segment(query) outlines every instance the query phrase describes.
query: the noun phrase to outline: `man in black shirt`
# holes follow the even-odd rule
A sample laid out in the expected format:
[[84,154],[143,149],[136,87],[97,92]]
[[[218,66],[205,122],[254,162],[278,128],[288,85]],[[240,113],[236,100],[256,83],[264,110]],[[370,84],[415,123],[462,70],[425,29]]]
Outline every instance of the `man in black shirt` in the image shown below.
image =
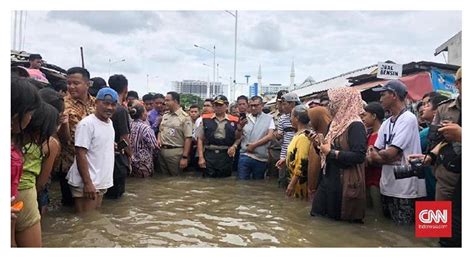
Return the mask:
[[[128,90],[128,81],[124,75],[113,75],[108,79],[109,86],[119,94],[118,103],[115,112],[112,117],[113,126],[115,131],[115,144],[116,142],[113,182],[113,187],[109,188],[104,197],[110,199],[119,199],[125,191],[125,181],[127,176],[130,172],[130,168],[131,150],[129,146],[130,142],[129,138],[130,130],[129,114],[127,108],[122,105],[126,98]],[[125,141],[126,145],[123,145]]]

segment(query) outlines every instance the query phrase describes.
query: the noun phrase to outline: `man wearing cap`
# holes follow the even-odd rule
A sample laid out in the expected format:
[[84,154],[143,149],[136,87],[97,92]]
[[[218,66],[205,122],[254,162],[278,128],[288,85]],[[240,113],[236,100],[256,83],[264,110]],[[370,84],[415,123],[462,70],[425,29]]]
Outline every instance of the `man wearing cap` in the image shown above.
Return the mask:
[[49,84],[49,82],[46,77],[45,75],[40,69],[43,63],[43,62],[42,58],[40,54],[30,54],[29,59],[30,66],[27,70],[30,77],[40,82],[47,84]]
[[215,97],[213,102],[214,114],[203,114],[201,125],[197,128],[198,144],[199,166],[205,169],[203,177],[210,177],[214,178],[227,177],[231,176],[232,172],[232,162],[242,133],[236,131],[239,122],[239,118],[226,113],[229,103],[227,98],[221,94]]
[[74,67],[67,70],[67,94],[64,98],[64,103],[65,109],[61,119],[61,124],[58,133],[61,143],[61,150],[60,159],[56,169],[59,174],[62,197],[61,201],[64,206],[72,206],[74,203],[68,183],[65,177],[68,171],[73,163],[75,154],[75,135],[76,127],[81,120],[87,116],[95,112],[95,98],[91,96],[88,92],[90,84],[90,75],[87,69],[80,67]]
[[284,94],[281,98],[281,104],[283,113],[280,118],[278,124],[277,131],[280,136],[282,136],[283,140],[281,147],[281,152],[278,160],[275,166],[279,169],[279,176],[278,185],[282,188],[286,188],[288,184],[288,179],[285,166],[286,162],[287,149],[289,144],[293,138],[296,130],[292,127],[291,118],[291,112],[297,105],[302,104],[297,94],[293,92]]
[[391,117],[383,122],[379,130],[378,137],[374,146],[369,147],[369,153],[368,158],[370,162],[382,165],[382,173],[380,181],[380,191],[382,195],[382,203],[384,214],[398,224],[413,224],[415,219],[415,200],[426,196],[426,191],[425,180],[421,179],[416,176],[400,179],[396,179],[394,173],[394,165],[406,165],[408,156],[421,153],[421,147],[418,129],[418,122],[416,116],[405,108],[405,99],[407,95],[407,88],[405,84],[399,80],[391,80],[381,87],[372,90],[381,92],[380,101],[384,109],[391,111]]
[[189,158],[189,154],[192,142],[192,122],[190,116],[181,109],[180,102],[180,95],[176,92],[168,92],[165,98],[165,104],[168,110],[163,116],[159,129],[158,138],[158,145],[160,149],[159,160],[161,173],[173,176],[177,176],[181,174],[183,169],[187,167]]
[[81,120],[77,126],[75,133],[75,159],[67,175],[68,183],[70,187],[72,195],[75,201],[75,208],[77,213],[85,212],[96,209],[101,206],[103,196],[107,189],[113,185],[114,159],[114,131],[113,124],[110,118],[114,114],[118,99],[117,92],[110,88],[102,88],[98,93],[95,101],[96,109],[94,113]]
[[[281,149],[282,141],[282,135],[278,134],[278,131],[275,130],[273,136],[271,143],[269,147],[269,155],[268,172],[270,176],[275,176],[277,177],[282,173],[278,172],[285,169],[278,169],[275,164],[280,158]],[[273,118],[276,128],[278,128],[280,118],[283,114],[282,105],[281,106],[282,101],[281,97],[289,91],[287,90],[281,90],[277,92],[276,100],[276,104],[277,112],[273,114]]]

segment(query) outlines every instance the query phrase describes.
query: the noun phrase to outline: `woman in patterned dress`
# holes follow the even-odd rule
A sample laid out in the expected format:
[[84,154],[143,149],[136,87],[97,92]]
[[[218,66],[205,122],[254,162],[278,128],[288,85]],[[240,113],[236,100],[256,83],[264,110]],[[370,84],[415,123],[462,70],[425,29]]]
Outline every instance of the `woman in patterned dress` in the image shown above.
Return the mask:
[[145,177],[152,176],[154,171],[153,160],[153,153],[157,146],[157,141],[153,130],[147,122],[147,113],[143,104],[139,103],[135,103],[132,107],[129,108],[130,115],[133,120],[131,123],[131,131],[130,138],[132,153],[132,167],[131,176],[144,178]]

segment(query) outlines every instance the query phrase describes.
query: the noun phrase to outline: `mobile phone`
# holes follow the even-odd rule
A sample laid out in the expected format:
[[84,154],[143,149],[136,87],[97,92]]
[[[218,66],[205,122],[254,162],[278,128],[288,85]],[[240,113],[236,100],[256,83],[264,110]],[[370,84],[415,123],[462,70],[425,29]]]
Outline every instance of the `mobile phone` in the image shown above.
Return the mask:
[[239,115],[241,120],[245,119],[246,117],[246,113],[244,112],[240,112]]
[[124,140],[123,139],[117,144],[117,148],[118,150],[122,150],[126,148],[127,146],[128,148],[128,143]]
[[304,132],[305,135],[309,136],[311,133],[311,131],[307,129],[305,129]]
[[24,205],[23,201],[17,201],[16,203],[11,206],[13,208],[20,211],[20,209],[21,211]]

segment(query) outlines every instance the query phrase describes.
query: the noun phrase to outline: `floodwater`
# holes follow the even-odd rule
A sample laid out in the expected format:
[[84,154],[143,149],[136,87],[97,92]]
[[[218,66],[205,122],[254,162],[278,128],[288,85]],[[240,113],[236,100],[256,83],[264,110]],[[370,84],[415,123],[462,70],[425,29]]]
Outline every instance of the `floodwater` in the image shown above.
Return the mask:
[[49,212],[43,219],[43,246],[48,247],[430,247],[437,246],[437,239],[415,239],[413,226],[403,227],[397,226],[387,219],[376,218],[374,212],[369,209],[364,224],[353,224],[309,216],[310,203],[286,197],[283,190],[278,188],[275,179],[256,181],[238,181],[233,177],[225,179],[205,179],[197,177],[154,177],[146,179],[128,178],[124,196],[118,200],[104,200],[102,208],[84,216],[74,215],[72,208],[60,207],[60,198],[59,183],[53,182],[50,192],[52,203]]

